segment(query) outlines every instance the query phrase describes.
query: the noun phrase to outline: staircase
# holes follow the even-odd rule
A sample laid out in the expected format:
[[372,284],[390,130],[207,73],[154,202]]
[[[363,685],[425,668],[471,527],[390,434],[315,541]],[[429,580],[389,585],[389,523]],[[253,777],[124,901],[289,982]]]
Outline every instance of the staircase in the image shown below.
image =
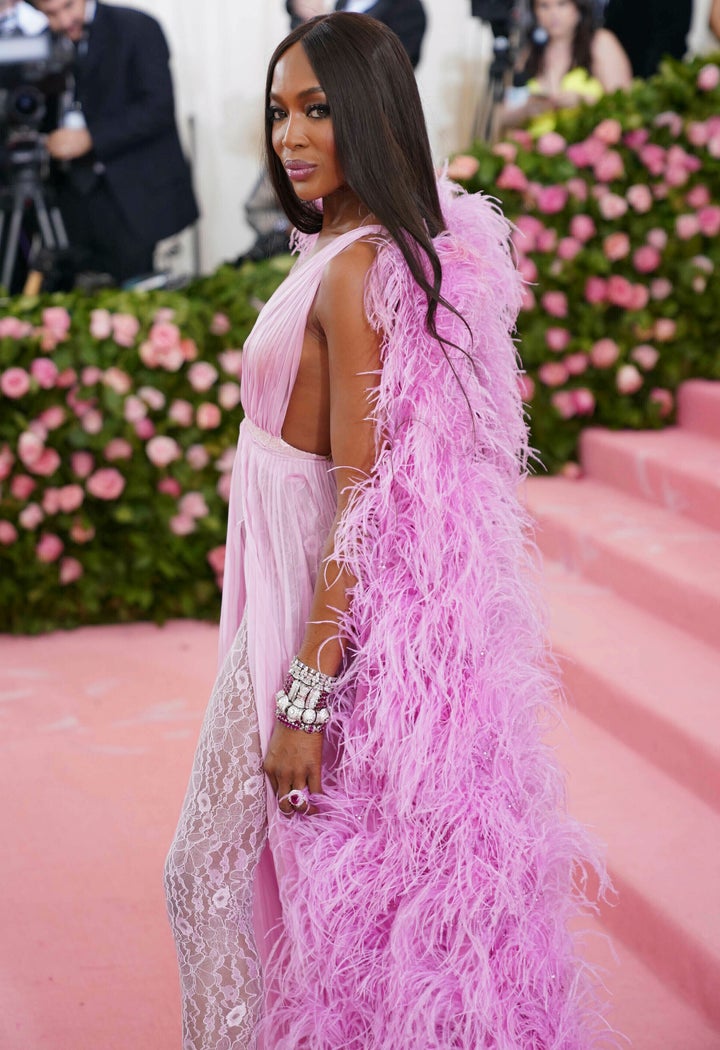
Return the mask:
[[527,485],[527,503],[538,524],[537,539],[544,557],[553,644],[563,669],[569,732],[562,735],[560,755],[570,774],[571,810],[608,845],[608,863],[619,897],[616,906],[602,909],[601,924],[613,939],[620,966],[609,963],[607,981],[616,1003],[615,1023],[631,1038],[634,1050],[718,1050],[720,1046],[720,383],[692,380],[680,389],[678,426],[655,432],[586,431],[581,445],[582,479],[534,478]]

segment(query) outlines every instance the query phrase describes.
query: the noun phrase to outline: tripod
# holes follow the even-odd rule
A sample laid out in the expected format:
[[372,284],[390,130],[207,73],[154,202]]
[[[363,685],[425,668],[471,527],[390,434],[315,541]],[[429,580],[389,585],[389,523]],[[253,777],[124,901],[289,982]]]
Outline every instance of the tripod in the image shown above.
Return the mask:
[[[59,208],[48,200],[48,193],[44,184],[42,171],[46,156],[40,141],[34,137],[24,143],[11,148],[9,154],[10,177],[8,186],[4,188],[2,202],[0,206],[0,248],[2,252],[2,269],[0,273],[0,285],[8,292],[18,256],[21,228],[26,211],[34,211],[39,232],[41,248],[50,252],[67,251],[69,243]],[[7,220],[7,237],[4,232]]]
[[473,138],[490,142],[493,135],[496,109],[504,100],[507,75],[513,64],[513,54],[509,36],[504,34],[493,35],[493,56],[488,71],[487,87],[477,106],[473,126]]

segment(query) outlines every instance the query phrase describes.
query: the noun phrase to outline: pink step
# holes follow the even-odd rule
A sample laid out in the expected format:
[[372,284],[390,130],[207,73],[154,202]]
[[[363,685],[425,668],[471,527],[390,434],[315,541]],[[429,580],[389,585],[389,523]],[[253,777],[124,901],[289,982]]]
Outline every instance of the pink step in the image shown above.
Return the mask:
[[716,904],[720,882],[720,815],[622,743],[577,712],[568,711],[569,732],[561,732],[559,744],[560,759],[570,771],[569,792],[571,811],[608,845],[608,865],[619,895],[616,905],[602,908],[602,922],[611,935],[624,943],[662,980],[716,1028],[720,1042],[720,913]]
[[678,392],[678,421],[682,427],[720,440],[720,383],[707,380],[695,379],[683,383]]
[[623,491],[695,520],[720,532],[720,442],[679,428],[669,428],[664,431],[613,431],[594,429],[584,431],[581,441],[581,460],[585,472],[589,477],[616,487]]
[[544,563],[543,584],[550,608],[553,651],[559,656],[568,698],[573,706],[720,812],[720,653],[690,635],[627,602],[605,588],[567,571],[555,561]]
[[593,580],[617,591],[619,595],[714,646],[720,645],[720,534],[703,526],[587,478],[571,483],[561,477],[530,478],[525,490],[528,509],[538,522],[537,540],[544,555]]

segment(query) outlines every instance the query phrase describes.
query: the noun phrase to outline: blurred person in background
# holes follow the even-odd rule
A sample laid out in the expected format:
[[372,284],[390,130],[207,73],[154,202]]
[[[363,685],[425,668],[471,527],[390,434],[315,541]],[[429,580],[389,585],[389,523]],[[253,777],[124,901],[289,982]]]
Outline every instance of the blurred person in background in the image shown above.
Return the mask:
[[315,16],[325,13],[327,4],[322,0],[286,0],[286,8],[290,17],[291,30],[295,28],[302,23]]
[[688,55],[692,57],[720,50],[720,0],[694,0],[691,26],[688,38]]
[[629,57],[634,75],[643,78],[651,77],[657,70],[662,58],[667,55],[680,59],[685,55],[692,16],[693,0],[609,0],[605,15],[605,26],[616,35]]
[[427,25],[426,14],[421,0],[336,0],[335,11],[363,13],[380,21],[397,34],[414,68],[420,63],[422,44]]
[[584,103],[596,103],[603,94],[630,87],[632,72],[628,58],[616,37],[606,29],[595,28],[592,0],[534,0],[531,6],[537,32],[531,33],[530,46],[521,56],[518,72],[526,81],[526,100],[519,105],[504,105],[499,118],[501,127],[529,126],[536,136],[552,129],[555,123],[554,111],[576,107]]

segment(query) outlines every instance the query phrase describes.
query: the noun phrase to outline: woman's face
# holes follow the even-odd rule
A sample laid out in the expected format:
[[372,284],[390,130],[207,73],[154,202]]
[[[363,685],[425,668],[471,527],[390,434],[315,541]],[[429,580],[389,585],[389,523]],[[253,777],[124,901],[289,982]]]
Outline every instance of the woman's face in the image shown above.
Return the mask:
[[298,197],[306,202],[328,197],[346,184],[336,155],[333,125],[327,100],[302,46],[299,42],[288,49],[278,61],[273,74],[269,104],[273,147],[284,168]]
[[580,19],[580,12],[574,0],[535,0],[534,9],[536,20],[539,26],[545,30],[551,40],[572,39]]

